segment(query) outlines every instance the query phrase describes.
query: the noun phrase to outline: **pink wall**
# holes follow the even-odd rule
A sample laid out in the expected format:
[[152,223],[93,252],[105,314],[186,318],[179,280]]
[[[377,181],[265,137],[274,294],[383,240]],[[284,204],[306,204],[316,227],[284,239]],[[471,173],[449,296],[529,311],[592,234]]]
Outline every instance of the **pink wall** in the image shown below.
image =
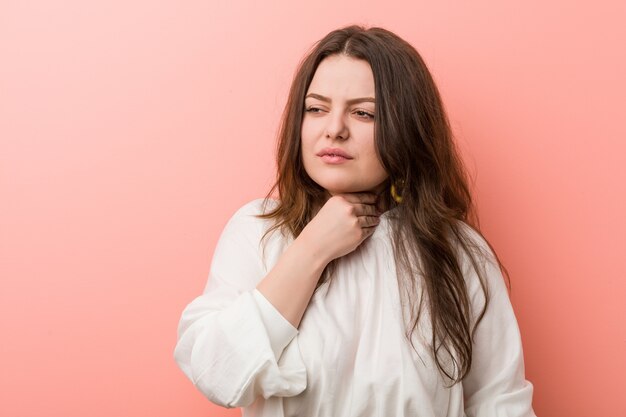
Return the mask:
[[292,73],[307,47],[330,30],[351,22],[388,27],[414,44],[429,64],[439,84],[468,163],[477,174],[476,189],[483,227],[511,273],[514,304],[523,335],[528,377],[536,386],[535,408],[540,417],[626,416],[623,378],[626,373],[625,242],[626,231],[625,146],[626,3],[621,0],[528,2],[444,1],[394,3],[375,1],[262,2],[190,1],[18,1],[0,3],[0,416],[238,416],[209,404],[176,367],[172,355],[180,312],[204,287],[214,244],[227,218],[243,203],[264,194],[272,179],[274,135]]

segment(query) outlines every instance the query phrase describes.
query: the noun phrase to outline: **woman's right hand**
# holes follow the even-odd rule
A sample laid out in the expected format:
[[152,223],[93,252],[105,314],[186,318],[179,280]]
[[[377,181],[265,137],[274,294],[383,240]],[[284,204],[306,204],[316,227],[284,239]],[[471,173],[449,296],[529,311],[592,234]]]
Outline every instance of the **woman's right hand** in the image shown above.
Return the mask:
[[315,216],[303,230],[298,238],[311,246],[313,252],[321,254],[327,262],[345,255],[353,251],[368,237],[372,235],[379,222],[380,213],[376,206],[377,195],[372,193],[344,193],[330,197]]

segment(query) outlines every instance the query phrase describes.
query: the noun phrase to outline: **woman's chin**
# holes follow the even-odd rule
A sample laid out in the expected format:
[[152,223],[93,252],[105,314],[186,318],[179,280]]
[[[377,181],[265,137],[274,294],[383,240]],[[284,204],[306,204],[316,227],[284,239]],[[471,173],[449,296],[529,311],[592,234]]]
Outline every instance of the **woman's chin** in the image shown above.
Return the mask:
[[362,183],[354,183],[339,181],[316,181],[319,186],[326,190],[326,193],[332,196],[339,194],[369,192],[377,194],[384,190],[384,182],[372,184]]

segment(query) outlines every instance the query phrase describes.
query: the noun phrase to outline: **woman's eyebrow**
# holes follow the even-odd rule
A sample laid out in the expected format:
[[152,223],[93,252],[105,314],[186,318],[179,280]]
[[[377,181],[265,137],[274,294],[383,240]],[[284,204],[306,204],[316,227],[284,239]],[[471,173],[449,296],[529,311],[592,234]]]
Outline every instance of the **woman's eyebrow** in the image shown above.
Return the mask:
[[[363,102],[370,102],[375,103],[375,98],[371,97],[363,97],[361,98],[356,98],[348,100],[347,99],[347,104],[353,104]],[[327,97],[314,93],[310,93],[304,98],[313,98],[326,102],[330,103],[331,99]]]

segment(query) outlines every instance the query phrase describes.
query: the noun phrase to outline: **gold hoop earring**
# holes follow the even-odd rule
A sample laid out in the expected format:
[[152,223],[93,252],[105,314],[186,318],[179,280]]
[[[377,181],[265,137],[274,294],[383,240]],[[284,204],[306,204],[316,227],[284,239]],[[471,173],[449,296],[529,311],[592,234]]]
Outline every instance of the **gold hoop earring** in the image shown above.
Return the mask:
[[395,184],[392,184],[390,190],[392,198],[399,204],[402,202],[402,196],[398,194],[396,189]]

